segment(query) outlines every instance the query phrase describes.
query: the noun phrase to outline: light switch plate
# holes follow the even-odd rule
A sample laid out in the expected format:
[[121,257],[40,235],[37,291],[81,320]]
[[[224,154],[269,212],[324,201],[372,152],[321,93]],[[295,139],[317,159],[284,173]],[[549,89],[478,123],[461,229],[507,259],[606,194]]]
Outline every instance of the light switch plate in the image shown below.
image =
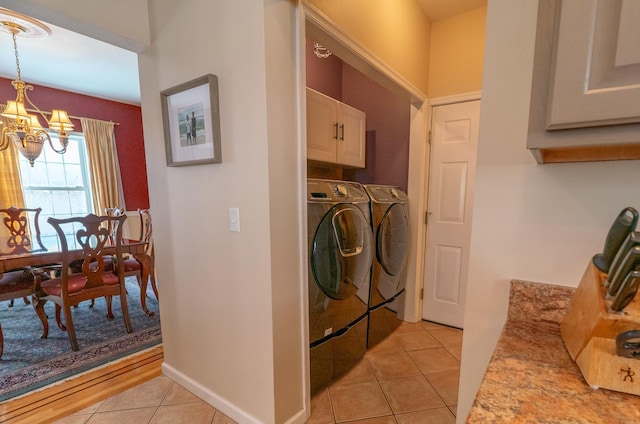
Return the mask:
[[230,231],[235,232],[240,232],[240,223],[239,208],[229,208],[229,221]]

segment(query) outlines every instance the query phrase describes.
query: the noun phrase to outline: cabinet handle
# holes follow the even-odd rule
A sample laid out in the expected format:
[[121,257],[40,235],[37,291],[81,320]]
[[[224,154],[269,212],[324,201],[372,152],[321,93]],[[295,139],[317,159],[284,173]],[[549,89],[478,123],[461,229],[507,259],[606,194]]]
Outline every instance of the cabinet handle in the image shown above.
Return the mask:
[[344,124],[343,124],[340,126],[341,130],[341,136],[340,140],[343,140],[344,142]]
[[338,123],[336,122],[336,123],[332,125],[334,125],[335,133],[334,137],[333,138],[337,140],[338,138]]

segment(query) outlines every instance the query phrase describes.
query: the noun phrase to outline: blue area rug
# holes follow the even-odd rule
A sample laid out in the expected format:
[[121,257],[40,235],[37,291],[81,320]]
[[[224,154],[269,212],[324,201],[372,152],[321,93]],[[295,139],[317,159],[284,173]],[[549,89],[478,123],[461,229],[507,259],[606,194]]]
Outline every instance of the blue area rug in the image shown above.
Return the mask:
[[9,307],[9,302],[0,302],[0,316],[4,337],[4,352],[0,361],[0,402],[1,402],[139,351],[161,343],[160,320],[158,303],[150,287],[148,287],[147,308],[155,313],[151,318],[143,312],[140,303],[139,288],[135,277],[128,277],[126,281],[128,294],[127,301],[133,329],[129,335],[126,331],[119,298],[114,298],[112,308],[115,317],[112,321],[106,318],[106,302],[104,298],[96,299],[94,307],[90,307],[90,301],[81,303],[77,308],[72,308],[73,319],[80,350],[73,352],[66,332],[60,330],[55,321],[55,305],[48,301],[44,308],[49,318],[49,334],[47,339],[39,339],[42,332],[42,325],[31,304],[26,306],[21,299],[16,299],[13,307]]

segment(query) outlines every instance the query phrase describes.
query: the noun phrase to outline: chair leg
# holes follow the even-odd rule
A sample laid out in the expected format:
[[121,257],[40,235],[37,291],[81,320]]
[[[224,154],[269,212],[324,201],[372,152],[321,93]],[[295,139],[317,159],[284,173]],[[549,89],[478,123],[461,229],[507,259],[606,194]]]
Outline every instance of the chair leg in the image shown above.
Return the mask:
[[75,330],[71,313],[71,306],[67,304],[64,308],[65,321],[67,326],[67,332],[73,351],[78,351],[79,347],[76,336]]
[[157,300],[159,301],[159,298],[158,291],[156,283],[155,274],[154,270],[152,270],[150,274],[151,286]]
[[27,296],[25,296],[24,295],[23,300],[25,304],[25,305],[29,305],[30,303],[30,302]]
[[33,296],[33,304],[35,311],[37,315],[41,321],[43,328],[43,332],[40,338],[45,339],[47,338],[49,329],[47,316],[44,310],[44,306],[47,301],[42,299],[38,299]]
[[12,307],[14,306],[14,299],[12,299],[9,301],[9,305],[7,306]]
[[114,316],[112,310],[112,296],[106,296],[107,310],[107,318],[110,319],[114,319]]
[[120,302],[126,329],[127,333],[133,332],[133,328],[132,326],[128,309],[128,304],[126,296],[126,290],[123,283],[120,292]]
[[[61,316],[61,309],[60,305],[56,304],[55,312],[56,316],[56,321],[59,328],[63,331],[67,331],[67,327],[62,323]],[[66,318],[65,316],[65,320],[66,322]]]

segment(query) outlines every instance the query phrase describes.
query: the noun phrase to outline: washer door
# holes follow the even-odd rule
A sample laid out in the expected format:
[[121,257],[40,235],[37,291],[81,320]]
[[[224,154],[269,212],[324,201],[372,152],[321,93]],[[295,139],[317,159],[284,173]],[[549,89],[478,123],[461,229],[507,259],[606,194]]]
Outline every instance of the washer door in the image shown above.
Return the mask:
[[310,264],[314,279],[321,291],[327,296],[337,300],[341,300],[355,295],[359,288],[369,283],[369,273],[372,261],[372,255],[373,245],[371,228],[362,211],[356,206],[352,204],[338,204],[329,210],[322,219],[316,230],[310,251]]
[[392,276],[395,276],[401,273],[405,266],[408,254],[408,221],[403,204],[394,203],[386,211],[378,227],[377,231],[376,256],[378,261],[386,273]]

